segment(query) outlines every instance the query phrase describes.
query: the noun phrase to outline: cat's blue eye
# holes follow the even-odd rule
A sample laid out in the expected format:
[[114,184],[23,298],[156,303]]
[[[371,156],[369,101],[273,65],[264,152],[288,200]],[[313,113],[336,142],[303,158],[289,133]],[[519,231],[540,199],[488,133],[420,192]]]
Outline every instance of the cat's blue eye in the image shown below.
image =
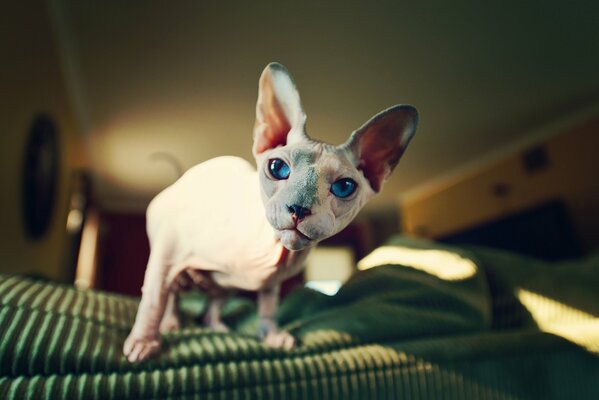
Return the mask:
[[349,178],[345,178],[338,180],[331,185],[330,191],[337,197],[342,198],[346,198],[350,196],[354,193],[357,188],[357,183]]
[[269,171],[272,177],[278,180],[283,180],[289,177],[291,171],[289,166],[281,159],[276,158],[270,160],[268,165]]

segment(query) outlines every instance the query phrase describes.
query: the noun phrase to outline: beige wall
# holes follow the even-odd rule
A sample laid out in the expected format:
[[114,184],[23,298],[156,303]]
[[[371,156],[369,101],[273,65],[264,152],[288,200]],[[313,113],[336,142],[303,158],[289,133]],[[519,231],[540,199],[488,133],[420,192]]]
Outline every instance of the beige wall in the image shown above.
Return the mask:
[[[441,185],[418,197],[405,202],[402,207],[404,229],[410,233],[435,238],[456,232],[540,203],[547,200],[559,198],[564,200],[568,207],[576,229],[587,249],[599,248],[599,181],[597,173],[599,141],[599,118],[595,118],[550,138],[545,141],[549,162],[547,169],[529,173],[525,171],[522,160],[522,151],[481,169],[457,178],[449,184]],[[498,184],[506,185],[510,191],[504,196],[499,197],[493,194],[493,187]]]
[[258,76],[268,61],[278,61],[288,67],[296,80],[308,119],[308,134],[338,145],[375,113],[400,102],[416,105],[422,117],[417,134],[383,191],[366,206],[371,210],[395,205],[396,197],[485,154],[527,136],[530,129],[564,117],[596,100],[599,86],[599,26],[596,22],[596,2],[579,2],[566,6],[559,0],[544,1],[542,7],[531,1],[519,1],[517,6],[503,2],[396,1],[290,2],[276,0],[248,1],[181,1],[175,2],[137,1],[53,1],[70,63],[69,83],[78,100],[78,115],[92,143],[96,189],[103,206],[119,211],[133,209],[142,212],[151,198],[176,178],[176,172],[167,163],[155,161],[150,155],[163,150],[175,155],[186,169],[213,156],[236,155],[250,159]]
[[[58,280],[67,280],[67,273],[63,265],[63,256],[65,244],[65,223],[67,208],[69,182],[72,168],[77,161],[79,152],[74,151],[75,128],[74,119],[69,106],[58,53],[49,19],[45,1],[11,2],[4,4],[0,18],[0,94],[0,181],[2,188],[0,199],[0,273],[30,273]],[[34,116],[40,112],[46,112],[54,118],[60,133],[61,162],[58,194],[55,205],[55,212],[46,235],[36,242],[26,238],[22,221],[21,196],[21,173],[26,137]]]

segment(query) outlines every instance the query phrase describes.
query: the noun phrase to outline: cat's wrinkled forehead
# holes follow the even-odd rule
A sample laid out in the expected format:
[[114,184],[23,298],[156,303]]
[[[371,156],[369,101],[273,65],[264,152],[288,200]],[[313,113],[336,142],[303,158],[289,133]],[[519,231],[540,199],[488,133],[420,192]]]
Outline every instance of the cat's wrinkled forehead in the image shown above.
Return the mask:
[[293,166],[297,169],[301,169],[312,170],[312,173],[319,175],[328,175],[344,168],[351,168],[351,163],[344,151],[338,147],[327,143],[321,142],[313,141],[308,145],[300,145],[290,149],[289,158]]
[[330,181],[342,177],[349,177],[355,173],[356,169],[346,152],[340,147],[321,142],[314,142],[309,145],[300,145],[289,150],[288,157],[298,177],[313,183],[322,180]]
[[306,166],[314,163],[318,153],[314,151],[314,147],[301,146],[291,150],[289,157],[293,165],[298,166]]

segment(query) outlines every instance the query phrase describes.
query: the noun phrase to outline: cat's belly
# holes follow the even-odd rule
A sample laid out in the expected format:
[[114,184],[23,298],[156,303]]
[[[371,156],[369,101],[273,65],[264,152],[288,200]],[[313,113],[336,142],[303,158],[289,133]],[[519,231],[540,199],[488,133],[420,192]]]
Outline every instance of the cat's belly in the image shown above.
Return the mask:
[[181,270],[177,270],[176,277],[174,273],[168,286],[170,291],[177,292],[190,290],[196,288],[200,289],[210,297],[218,297],[226,295],[228,290],[217,284],[212,277],[212,273],[210,272],[204,271],[190,267],[186,267]]
[[191,281],[197,283],[202,281],[201,276],[207,277],[203,282],[205,287],[201,285],[193,285],[210,292],[219,289],[237,289],[253,291],[257,291],[269,284],[273,283],[273,278],[281,274],[280,268],[285,269],[284,260],[285,251],[282,245],[275,242],[272,251],[257,259],[251,251],[247,257],[243,257],[243,252],[235,251],[236,258],[232,258],[230,253],[225,251],[219,256],[212,255],[210,258],[194,255],[174,263],[167,276],[167,283],[171,285],[177,282],[177,278],[188,274],[191,278],[195,276],[200,278]]

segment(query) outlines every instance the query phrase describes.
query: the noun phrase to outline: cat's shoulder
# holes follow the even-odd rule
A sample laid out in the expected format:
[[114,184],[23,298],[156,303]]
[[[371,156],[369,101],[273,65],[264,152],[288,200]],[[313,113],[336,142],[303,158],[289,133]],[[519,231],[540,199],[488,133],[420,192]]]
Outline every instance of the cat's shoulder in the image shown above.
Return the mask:
[[204,174],[218,175],[223,174],[236,174],[255,173],[256,170],[253,164],[243,158],[235,156],[219,156],[200,163],[190,168],[182,177]]

